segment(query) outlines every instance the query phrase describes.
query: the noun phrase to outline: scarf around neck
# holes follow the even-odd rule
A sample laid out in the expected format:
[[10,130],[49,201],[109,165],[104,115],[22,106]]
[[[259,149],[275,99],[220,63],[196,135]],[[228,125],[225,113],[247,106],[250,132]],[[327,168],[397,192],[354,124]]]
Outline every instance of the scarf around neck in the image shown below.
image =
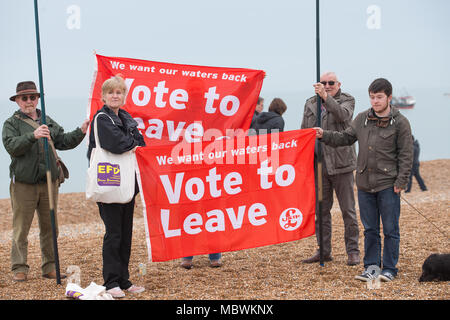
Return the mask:
[[390,124],[388,123],[392,124],[393,120],[392,111],[392,106],[390,106],[391,110],[389,114],[388,115],[384,117],[380,117],[376,115],[375,111],[371,108],[367,116],[366,123],[367,125],[367,121],[376,121],[376,126],[378,127],[385,128]]

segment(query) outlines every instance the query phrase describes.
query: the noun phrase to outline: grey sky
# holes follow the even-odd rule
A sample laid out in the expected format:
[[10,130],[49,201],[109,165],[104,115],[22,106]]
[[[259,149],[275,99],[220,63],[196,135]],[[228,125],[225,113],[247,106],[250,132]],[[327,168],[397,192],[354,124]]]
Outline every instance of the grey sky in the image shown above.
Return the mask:
[[[39,7],[45,94],[57,97],[88,97],[94,66],[93,50],[102,55],[120,56],[177,63],[262,69],[268,73],[262,91],[278,92],[308,90],[315,79],[315,1],[207,0],[173,1],[108,0],[39,0]],[[321,0],[321,71],[332,69],[336,71],[347,88],[366,88],[375,77],[385,76],[396,85],[404,87],[450,87],[450,80],[445,71],[449,69],[450,43],[448,35],[450,28],[450,1],[442,0],[370,0]],[[1,0],[0,20],[1,44],[0,58],[2,69],[0,84],[0,96],[3,101],[9,97],[18,81],[37,78],[33,0]],[[366,11],[371,4],[381,8],[380,29],[368,29],[366,23],[370,16]],[[66,11],[71,4],[80,8],[80,29],[69,29],[66,24],[71,15]]]
[[[316,81],[315,32],[315,0],[176,0],[39,0],[40,29],[46,112],[69,132],[84,120],[95,64],[93,50],[102,55],[134,58],[173,63],[259,69],[267,73],[261,93],[265,100],[265,111],[273,97],[281,97],[287,104],[286,131],[300,128],[305,100],[314,94],[312,84]],[[449,136],[450,96],[442,95],[450,91],[449,62],[450,0],[321,0],[321,71],[336,71],[343,89],[356,97],[356,113],[370,106],[366,89],[371,81],[380,76],[388,78],[394,84],[394,94],[404,87],[418,99],[415,109],[405,113],[410,120],[414,132],[421,141],[421,157],[426,160],[450,157],[450,142],[435,139]],[[0,114],[2,124],[18,107],[8,100],[19,81],[32,80],[38,83],[33,0],[0,0]],[[86,148],[84,144],[71,151],[59,152],[71,172],[70,180],[62,185],[60,192],[84,192],[85,174],[87,165]],[[9,197],[9,156],[3,147],[0,157],[3,168],[0,172],[0,198]],[[80,28],[69,29],[66,23],[73,23],[73,13],[67,11],[72,5],[80,9]],[[372,11],[366,12],[372,4],[380,10],[379,20],[374,24]],[[379,29],[368,29],[367,20],[372,28],[379,23]]]

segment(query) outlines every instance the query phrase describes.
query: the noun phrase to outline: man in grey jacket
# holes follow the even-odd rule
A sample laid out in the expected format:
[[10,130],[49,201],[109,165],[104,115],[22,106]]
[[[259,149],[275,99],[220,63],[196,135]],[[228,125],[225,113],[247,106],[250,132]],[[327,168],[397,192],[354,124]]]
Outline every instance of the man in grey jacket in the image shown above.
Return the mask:
[[[396,266],[399,256],[400,233],[399,228],[400,206],[400,192],[406,188],[411,170],[413,159],[413,149],[410,122],[395,108],[390,105],[392,97],[392,86],[388,80],[380,78],[373,81],[368,90],[372,108],[358,114],[349,127],[343,132],[325,131],[321,128],[315,128],[318,137],[324,143],[335,147],[354,144],[358,140],[359,148],[357,161],[356,180],[361,221],[364,227],[364,272],[354,278],[363,281],[371,280],[371,266],[382,268],[379,276],[382,281],[392,281],[398,273]],[[380,216],[383,224],[384,242],[383,255],[381,255]]]
[[[323,155],[323,197],[322,216],[324,261],[331,261],[331,238],[332,234],[331,211],[333,203],[333,190],[335,191],[341,210],[345,228],[345,244],[348,257],[347,265],[356,265],[360,263],[358,239],[359,241],[359,234],[354,195],[354,177],[353,172],[356,167],[356,156],[354,146],[343,146],[338,148],[322,145]],[[356,100],[350,94],[341,92],[341,85],[334,72],[327,72],[322,75],[319,83],[314,84],[315,93],[319,95],[323,101],[322,110],[322,129],[341,132],[348,128],[352,120]],[[317,124],[317,98],[314,96],[306,100],[301,128],[314,128]],[[306,263],[319,262],[320,258],[318,250],[312,257],[302,261]],[[316,237],[319,245],[319,231],[318,224],[316,224]]]

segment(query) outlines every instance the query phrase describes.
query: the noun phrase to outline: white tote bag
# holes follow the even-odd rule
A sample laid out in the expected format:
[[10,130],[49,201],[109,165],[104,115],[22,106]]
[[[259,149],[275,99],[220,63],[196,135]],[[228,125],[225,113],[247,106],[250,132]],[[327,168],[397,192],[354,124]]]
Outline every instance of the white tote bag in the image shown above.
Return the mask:
[[131,201],[134,195],[135,189],[135,169],[136,161],[134,152],[130,150],[121,154],[115,154],[101,148],[98,137],[97,126],[97,121],[98,115],[103,114],[107,115],[114,124],[114,122],[110,116],[102,112],[97,115],[94,120],[94,132],[96,147],[92,149],[90,160],[90,165],[87,172],[86,193],[86,199],[97,202],[108,203],[127,203]]

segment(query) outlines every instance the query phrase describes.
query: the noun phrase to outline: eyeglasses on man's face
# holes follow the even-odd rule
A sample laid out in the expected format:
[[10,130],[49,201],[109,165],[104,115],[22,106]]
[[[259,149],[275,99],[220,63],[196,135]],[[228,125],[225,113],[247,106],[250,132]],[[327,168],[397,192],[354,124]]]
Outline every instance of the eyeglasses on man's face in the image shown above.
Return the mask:
[[321,81],[320,83],[324,85],[325,87],[328,82],[329,87],[330,86],[331,86],[335,85],[336,81]]
[[25,96],[21,96],[20,98],[23,102],[27,102],[29,98],[31,101],[35,101],[37,97],[37,95],[23,95]]

